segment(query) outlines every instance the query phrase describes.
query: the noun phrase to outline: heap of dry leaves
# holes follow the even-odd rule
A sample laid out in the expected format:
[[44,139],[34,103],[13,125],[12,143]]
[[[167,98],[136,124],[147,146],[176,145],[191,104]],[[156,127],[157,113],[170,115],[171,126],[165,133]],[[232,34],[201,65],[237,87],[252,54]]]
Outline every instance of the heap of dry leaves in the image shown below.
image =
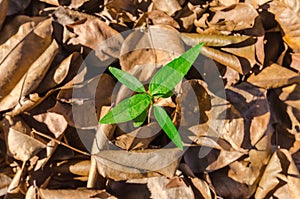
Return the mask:
[[[193,0],[0,0],[0,158],[0,198],[71,198],[75,199],[98,198],[153,198],[157,199],[184,198],[299,198],[300,192],[300,0],[294,0]],[[155,133],[159,127],[155,122],[146,123],[141,127],[125,133],[119,125],[98,124],[99,118],[106,113],[113,104],[128,95],[127,90],[119,85],[114,77],[106,70],[111,60],[115,60],[111,65],[133,74],[141,81],[147,82],[157,68],[175,58],[173,54],[161,50],[142,49],[131,52],[126,51],[138,44],[137,33],[118,36],[108,45],[97,45],[127,30],[140,27],[145,32],[152,27],[165,28],[174,33],[158,37],[164,44],[181,53],[192,46],[204,41],[200,69],[191,69],[181,85],[183,92],[179,97],[172,97],[160,102],[168,111],[176,125],[180,120],[184,125],[186,116],[195,108],[200,110],[200,122],[188,128],[183,138],[187,150],[178,156],[178,148],[163,148],[170,141],[163,132]],[[199,107],[186,107],[184,114],[175,114],[179,101],[183,101],[190,91],[184,87],[193,89],[197,96]],[[79,133],[98,137],[96,147],[88,149]],[[218,71],[212,70],[211,59],[217,64]],[[90,54],[96,61],[82,61]],[[225,83],[220,91],[220,81]],[[161,169],[165,162],[172,162]]]

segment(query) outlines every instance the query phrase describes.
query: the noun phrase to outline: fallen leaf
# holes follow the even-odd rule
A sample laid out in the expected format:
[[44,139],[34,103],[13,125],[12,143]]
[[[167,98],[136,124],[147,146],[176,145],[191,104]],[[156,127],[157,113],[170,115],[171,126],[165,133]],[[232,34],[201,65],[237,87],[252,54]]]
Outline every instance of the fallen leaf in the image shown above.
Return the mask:
[[[217,11],[209,23],[211,25],[217,25],[223,28],[222,29],[222,30],[233,31],[243,30],[248,28],[252,28],[255,24],[255,20],[258,16],[258,14],[256,10],[252,5],[244,3],[237,3],[239,4],[232,5],[219,11]],[[225,22],[224,26],[221,22]],[[226,24],[227,21],[230,25]]]
[[172,16],[174,13],[182,8],[178,2],[178,0],[153,0],[153,2],[154,8],[155,8],[162,11],[166,13],[170,16]]
[[1,71],[0,76],[2,80],[0,83],[1,92],[0,93],[0,98],[2,98],[8,94],[20,80],[24,75],[28,69],[34,62],[44,51],[49,46],[52,41],[51,35],[52,31],[52,27],[51,25],[52,19],[48,19],[38,23],[34,22],[29,22],[22,25],[17,33],[0,46],[1,51],[0,56],[0,69]]
[[6,0],[1,0],[0,3],[0,14],[1,12],[0,17],[0,30],[1,30],[3,23],[6,17],[6,14],[8,6],[8,1]]
[[59,48],[58,45],[54,39],[53,41],[43,54],[38,57],[36,61],[30,66],[28,70],[13,89],[11,91],[7,96],[0,101],[0,111],[6,110],[15,107],[20,99],[34,92],[37,87],[38,87],[45,76],[55,56],[58,52]]
[[121,47],[120,56],[121,54],[120,61],[121,69],[135,76],[143,83],[149,82],[153,75],[157,70],[160,67],[166,64],[183,53],[184,49],[179,33],[175,29],[165,25],[157,25],[153,26],[150,26],[147,31],[142,32],[138,29],[134,30],[125,40]]
[[283,39],[294,51],[298,52],[300,49],[300,37],[299,26],[300,22],[299,18],[300,12],[300,5],[299,1],[295,0],[278,0],[280,1],[275,1],[270,3],[270,6],[269,11],[275,15],[275,19],[277,20],[281,27],[284,33]]
[[71,196],[75,199],[89,198],[102,199],[113,199],[117,198],[113,196],[104,190],[100,190],[80,189],[68,189],[41,189],[37,189],[32,186],[31,186],[27,192],[25,199],[34,199],[38,197],[42,199],[58,199],[67,198]]
[[273,154],[270,160],[260,181],[259,185],[255,194],[255,198],[264,198],[268,196],[276,197],[281,195],[285,197],[296,198],[300,195],[299,188],[300,184],[299,173],[291,156],[287,150],[283,149],[277,149]]
[[204,44],[205,46],[222,47],[234,44],[238,44],[246,41],[252,38],[248,36],[238,36],[218,35],[207,34],[187,33],[181,33],[181,37],[185,43],[186,44],[190,46],[193,46],[199,43],[204,42]]
[[101,151],[92,157],[96,159],[98,171],[102,176],[111,179],[118,180],[125,180],[137,178],[152,177],[159,176],[163,175],[167,177],[172,177],[174,174],[178,165],[178,162],[182,152],[177,148],[175,149],[169,149],[151,150],[131,151],[129,152],[121,150],[105,151]]
[[246,80],[250,83],[256,86],[267,89],[273,88],[277,88],[281,87],[295,83],[300,82],[300,75],[284,67],[277,64],[273,64],[265,68],[260,72],[257,74],[254,73]]

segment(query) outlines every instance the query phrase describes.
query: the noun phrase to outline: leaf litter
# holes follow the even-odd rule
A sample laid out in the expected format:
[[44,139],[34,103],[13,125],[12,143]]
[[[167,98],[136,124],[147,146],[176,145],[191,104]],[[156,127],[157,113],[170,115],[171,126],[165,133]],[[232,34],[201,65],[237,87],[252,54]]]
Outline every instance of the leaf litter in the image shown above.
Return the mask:
[[[244,1],[234,0],[195,1],[191,0],[130,0],[126,1],[116,0],[72,0],[68,1],[48,0],[36,0],[16,1],[0,0],[0,194],[0,198],[196,198],[298,198],[300,182],[300,80],[299,54],[300,44],[300,4],[298,0],[248,0]],[[139,110],[141,117],[135,111],[133,121],[124,121],[120,124],[98,124],[99,120],[124,99],[134,96],[135,92],[155,92],[166,95],[166,89],[159,90],[151,80],[162,67],[202,41],[204,45],[196,62],[181,81],[167,98],[154,99],[181,136],[183,151],[169,144],[171,140],[158,124],[166,119],[160,116],[157,122],[154,115],[161,111],[157,106],[154,111]],[[131,90],[120,84],[114,76],[123,76],[123,71],[135,77],[129,81]],[[107,70],[109,66],[121,70],[116,72]],[[163,75],[162,79],[172,79],[173,75]]]

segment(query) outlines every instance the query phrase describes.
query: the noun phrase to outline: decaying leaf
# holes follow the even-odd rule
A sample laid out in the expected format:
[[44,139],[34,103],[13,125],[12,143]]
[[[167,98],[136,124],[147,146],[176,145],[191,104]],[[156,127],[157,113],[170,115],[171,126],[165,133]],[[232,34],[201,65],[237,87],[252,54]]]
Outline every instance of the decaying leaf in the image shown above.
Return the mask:
[[264,198],[269,196],[281,198],[282,197],[296,198],[300,195],[299,188],[300,184],[299,173],[291,156],[287,150],[281,149],[277,149],[273,154],[267,166],[259,184],[259,186],[255,194],[255,198]]
[[181,7],[179,3],[178,4],[178,0],[153,0],[154,7],[157,9],[162,11],[166,13],[170,16],[174,14],[177,11],[181,9]]
[[151,27],[146,31],[142,32],[139,30],[135,30],[127,37],[122,45],[120,55],[120,63],[122,70],[130,73],[135,75],[142,83],[149,81],[152,77],[158,68],[166,64],[183,53],[184,51],[183,44],[181,40],[178,32],[174,29],[168,26],[164,25],[149,26]]
[[0,94],[0,99],[3,99],[14,87],[18,83],[34,62],[48,47],[52,41],[51,32],[52,34],[52,28],[51,24],[52,20],[51,18],[40,22],[32,21],[24,24],[20,27],[18,32],[4,43],[0,47],[1,51],[0,56],[0,75],[1,79],[0,86],[1,89]]
[[54,58],[58,51],[58,45],[54,39],[53,41],[50,45],[40,57],[38,57],[36,61],[32,64],[28,70],[12,90],[6,97],[1,100],[0,105],[0,111],[7,110],[5,109],[10,109],[17,105],[18,101],[25,96],[26,96],[34,92],[37,87],[38,87],[45,76]]
[[295,83],[300,82],[300,75],[292,71],[277,64],[273,64],[263,69],[260,73],[256,74],[253,74],[249,77],[247,81],[254,85],[264,88],[268,89],[273,88],[277,88]]
[[115,197],[111,195],[104,190],[92,190],[86,189],[66,190],[61,190],[41,189],[37,189],[37,190],[32,186],[31,186],[28,191],[26,195],[26,199],[34,199],[38,197],[38,198],[45,199],[56,199],[67,198],[71,196],[75,199],[89,198],[102,199],[115,199]]
[[208,23],[212,26],[214,26],[221,30],[231,31],[235,30],[236,31],[254,27],[255,21],[255,20],[258,16],[258,13],[252,5],[243,3],[239,3],[239,4],[232,5],[220,11],[217,11],[210,22]]
[[204,42],[204,44],[205,46],[222,47],[230,45],[235,44],[241,43],[251,38],[252,37],[246,36],[236,36],[218,35],[206,34],[186,33],[181,33],[181,37],[186,44],[190,46],[193,46],[199,43]]
[[284,34],[283,38],[287,43],[293,50],[298,51],[300,50],[300,34],[299,30],[300,18],[299,20],[300,12],[300,5],[299,1],[295,0],[279,0],[277,1],[273,1],[270,5],[270,12],[271,12],[275,15],[275,19],[277,20],[284,32]]
[[8,6],[8,1],[6,0],[1,0],[0,3],[0,14],[1,12],[0,17],[0,31],[2,27],[2,25],[6,17],[6,14]]
[[179,149],[176,148],[172,149],[151,150],[131,151],[129,152],[121,150],[101,151],[93,156],[97,163],[98,172],[104,177],[115,180],[125,180],[137,178],[161,176],[172,177],[176,170],[181,153]]

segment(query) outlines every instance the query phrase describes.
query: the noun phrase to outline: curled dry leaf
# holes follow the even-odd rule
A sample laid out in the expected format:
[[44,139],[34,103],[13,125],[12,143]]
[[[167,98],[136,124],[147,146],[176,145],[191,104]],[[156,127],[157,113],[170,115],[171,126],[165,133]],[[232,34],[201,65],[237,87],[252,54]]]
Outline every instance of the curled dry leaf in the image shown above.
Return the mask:
[[196,45],[202,42],[204,42],[204,45],[207,46],[218,47],[222,47],[234,44],[238,44],[244,42],[252,37],[248,36],[237,36],[219,35],[207,34],[187,33],[181,33],[181,37],[185,44],[192,46]]
[[284,32],[283,40],[295,51],[299,52],[300,50],[300,17],[299,19],[300,13],[300,2],[296,0],[279,0],[277,1],[272,1],[270,4],[270,12],[271,12],[275,15],[275,19],[277,20],[281,27]]
[[[95,54],[100,61],[110,61],[106,64],[110,64],[112,58],[119,58],[119,50],[123,41],[122,36],[115,30],[107,25],[106,23],[95,17],[83,18],[86,16],[82,16],[83,19],[75,22],[76,23],[68,24],[67,27],[78,36],[70,38],[69,44],[77,45],[81,45],[89,48],[95,50]],[[103,62],[102,65],[106,66]]]
[[0,173],[0,197],[3,196],[7,194],[7,190],[10,183],[11,183],[12,179],[6,175],[2,173]]
[[245,74],[249,73],[250,69],[250,64],[246,65],[245,64],[243,65],[238,57],[234,55],[227,53],[221,51],[216,49],[204,46],[201,51],[201,54],[206,56],[224,65],[233,69],[241,74],[245,75]]
[[287,150],[283,149],[277,149],[273,154],[268,164],[260,181],[259,185],[255,194],[255,198],[259,198],[274,197],[280,198],[284,197],[289,198],[297,198],[300,194],[299,188],[300,184],[299,172],[296,167],[294,162],[290,154]]
[[53,112],[45,112],[47,113],[36,114],[38,115],[33,115],[33,118],[39,122],[45,124],[53,135],[57,138],[62,134],[64,133],[64,132],[67,128],[68,124],[66,120],[63,115],[58,114]]
[[116,138],[115,145],[123,149],[127,150],[131,150],[143,148],[148,148],[149,144],[159,135],[160,129],[161,131],[160,126],[156,123],[151,123],[145,126],[141,127],[140,127],[133,131],[129,133],[124,134]]
[[218,28],[217,29],[221,30],[232,31],[237,31],[246,29],[251,28],[255,25],[255,20],[258,16],[258,14],[256,10],[252,5],[243,3],[239,3],[234,5],[233,5],[222,10],[216,12],[211,21],[209,21],[210,26],[214,26]]
[[163,25],[148,26],[150,27],[146,30],[148,31],[143,31],[136,29],[127,37],[122,45],[120,55],[120,63],[122,70],[130,73],[136,76],[142,83],[149,81],[152,77],[156,71],[158,67],[166,64],[183,53],[184,51],[184,47],[179,35],[178,31],[173,28],[169,26]]
[[265,68],[260,72],[256,75],[254,72],[247,80],[248,82],[256,86],[267,89],[273,88],[277,88],[281,87],[295,83],[299,83],[300,81],[300,75],[293,71],[284,67],[274,63],[274,64],[271,65]]
[[190,186],[187,186],[183,180],[177,176],[170,179],[167,178],[163,176],[164,177],[149,178],[147,181],[147,186],[150,191],[151,195],[151,198],[156,199],[168,199],[185,198],[194,199],[195,197],[193,192]]
[[54,67],[49,70],[46,76],[40,84],[37,90],[38,93],[42,93],[48,91],[48,90],[53,88],[58,85],[64,81],[68,81],[69,79],[67,78],[71,77],[72,78],[77,73],[79,68],[83,62],[82,57],[79,52],[73,52],[73,53],[64,59],[61,63]]
[[1,0],[0,3],[0,31],[2,27],[2,25],[6,17],[6,14],[8,6],[8,0]]
[[300,85],[299,83],[297,84],[293,84],[289,86],[283,87],[284,88],[280,89],[281,91],[281,93],[278,89],[275,91],[278,95],[280,100],[296,109],[300,110]]
[[160,10],[166,13],[170,16],[172,16],[174,13],[182,8],[178,2],[178,0],[153,0],[153,5],[155,9]]
[[45,76],[55,56],[58,52],[58,45],[54,39],[53,41],[50,45],[37,59],[30,67],[28,70],[12,90],[5,98],[0,101],[0,111],[6,110],[15,107],[20,99],[34,92],[37,87],[38,87]]
[[36,60],[48,47],[52,41],[51,33],[52,33],[51,19],[47,19],[39,23],[32,21],[24,24],[20,26],[18,31],[15,35],[11,37],[4,43],[0,47],[1,51],[0,56],[0,75],[1,79],[0,86],[1,89],[0,94],[0,98],[2,98],[8,94],[15,86],[21,79],[29,68]]
[[143,25],[145,23],[147,23],[147,19],[150,19],[153,25],[168,25],[175,28],[180,28],[179,24],[171,17],[165,13],[159,10],[153,10],[150,12],[146,13],[140,18],[135,26],[135,27],[139,27]]
[[14,127],[10,127],[8,131],[7,137],[7,141],[8,151],[15,159],[25,162],[31,158],[41,150],[47,147],[46,146],[46,145],[32,137],[14,129]]
[[163,175],[167,177],[171,177],[174,175],[179,162],[179,158],[181,157],[181,153],[179,149],[176,148],[174,149],[144,150],[140,151],[133,151],[129,152],[121,150],[101,151],[99,153],[92,156],[96,161],[97,163],[98,172],[104,177],[118,181],[123,180],[127,180],[136,178],[153,177],[159,176]]
[[93,198],[98,199],[116,199],[116,198],[108,193],[104,190],[100,190],[82,189],[78,189],[74,190],[70,189],[52,189],[54,190],[48,189],[37,189],[32,186],[31,186],[27,192],[26,195],[25,199],[33,199],[37,198],[46,199],[56,199],[69,198],[71,195],[73,199]]

